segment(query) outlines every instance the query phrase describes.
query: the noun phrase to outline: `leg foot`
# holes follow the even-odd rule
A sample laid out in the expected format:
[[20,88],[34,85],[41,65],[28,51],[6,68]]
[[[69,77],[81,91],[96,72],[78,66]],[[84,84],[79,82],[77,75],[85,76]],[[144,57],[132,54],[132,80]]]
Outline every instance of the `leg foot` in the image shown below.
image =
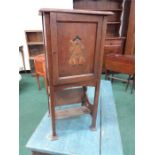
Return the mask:
[[50,135],[49,134],[48,139],[52,141],[57,140],[58,140],[58,136],[57,135],[53,136],[54,135]]
[[51,138],[52,142],[54,140],[58,140],[58,137],[56,136],[52,136]]
[[40,90],[40,86],[39,75],[36,75],[36,78],[39,91]]
[[90,130],[93,131],[97,131],[96,127],[90,126]]
[[127,91],[129,84],[130,80],[130,76],[129,74],[128,80],[126,81],[128,81],[125,89]]

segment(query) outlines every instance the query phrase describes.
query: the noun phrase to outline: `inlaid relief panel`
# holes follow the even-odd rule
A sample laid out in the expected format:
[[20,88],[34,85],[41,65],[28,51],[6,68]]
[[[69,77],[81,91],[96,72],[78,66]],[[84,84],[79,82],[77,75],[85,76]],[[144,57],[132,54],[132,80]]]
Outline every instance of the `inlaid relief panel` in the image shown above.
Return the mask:
[[70,40],[70,46],[69,51],[70,53],[69,64],[74,66],[75,65],[84,65],[86,62],[86,50],[82,42],[80,37],[78,36],[77,35],[74,39]]
[[87,24],[83,22],[76,23],[72,22],[68,22],[62,23],[64,22],[58,22],[58,33],[57,31],[58,39],[58,60],[62,60],[58,62],[58,67],[59,77],[62,77],[76,75],[92,73],[94,72],[94,62],[95,48],[97,28],[97,24],[95,23],[87,23]]

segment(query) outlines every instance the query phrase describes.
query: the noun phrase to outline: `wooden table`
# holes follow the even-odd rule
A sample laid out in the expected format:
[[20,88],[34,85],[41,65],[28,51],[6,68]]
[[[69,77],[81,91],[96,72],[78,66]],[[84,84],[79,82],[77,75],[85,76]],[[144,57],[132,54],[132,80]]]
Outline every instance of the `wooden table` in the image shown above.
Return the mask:
[[[123,155],[123,153],[120,134],[118,124],[117,117],[114,100],[113,96],[111,83],[108,81],[102,81],[101,83],[99,101],[99,106],[97,118],[97,122],[96,126],[97,130],[93,133],[88,127],[91,123],[91,119],[90,115],[82,115],[78,117],[63,119],[58,120],[57,125],[57,131],[61,138],[55,141],[51,141],[50,137],[51,135],[50,123],[50,119],[47,112],[29,140],[26,146],[27,148],[31,149],[33,155],[50,155],[54,154],[65,155]],[[94,91],[94,87],[88,87],[88,95],[90,100],[93,100]]]
[[113,79],[120,80],[126,82],[128,82],[128,80],[121,79],[113,76],[110,77],[109,74],[110,72],[114,72],[118,73],[127,74],[130,76],[135,74],[135,59],[134,55],[130,55],[114,54],[108,54],[106,57],[105,65],[106,71],[105,70],[106,74],[106,79],[108,78],[109,80],[109,77]]

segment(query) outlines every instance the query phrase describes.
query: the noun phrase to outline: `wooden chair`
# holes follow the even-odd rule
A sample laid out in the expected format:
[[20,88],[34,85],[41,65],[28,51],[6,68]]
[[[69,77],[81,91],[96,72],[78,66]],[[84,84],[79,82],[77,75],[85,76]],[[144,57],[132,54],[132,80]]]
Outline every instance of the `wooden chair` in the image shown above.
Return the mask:
[[[131,80],[131,79],[133,80],[133,84],[131,92],[132,92],[134,86],[135,72],[135,57],[134,55],[130,55],[114,54],[108,54],[107,56],[106,54],[105,63],[105,67],[106,79],[119,80],[125,82],[127,82],[126,90],[127,90],[129,83]],[[114,76],[113,76],[115,72],[117,73],[128,74],[129,76],[127,80],[125,79],[118,78]],[[112,76],[110,76],[110,74],[112,71]]]
[[39,55],[34,57],[34,64],[36,76],[38,87],[39,91],[40,89],[40,83],[39,78],[40,76],[44,78],[45,86],[47,92],[47,83],[46,76],[45,61],[45,54],[41,54]]

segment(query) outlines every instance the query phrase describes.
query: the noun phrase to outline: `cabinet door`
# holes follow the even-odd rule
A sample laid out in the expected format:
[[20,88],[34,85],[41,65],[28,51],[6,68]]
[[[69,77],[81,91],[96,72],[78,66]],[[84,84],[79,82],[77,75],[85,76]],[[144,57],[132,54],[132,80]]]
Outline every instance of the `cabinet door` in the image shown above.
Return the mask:
[[91,80],[97,78],[98,74],[98,69],[101,62],[99,60],[101,52],[100,49],[101,36],[103,17],[94,15],[93,16],[89,15],[85,15],[65,13],[50,13],[50,17],[51,39],[51,46],[53,70],[53,84],[64,84],[77,82]]

